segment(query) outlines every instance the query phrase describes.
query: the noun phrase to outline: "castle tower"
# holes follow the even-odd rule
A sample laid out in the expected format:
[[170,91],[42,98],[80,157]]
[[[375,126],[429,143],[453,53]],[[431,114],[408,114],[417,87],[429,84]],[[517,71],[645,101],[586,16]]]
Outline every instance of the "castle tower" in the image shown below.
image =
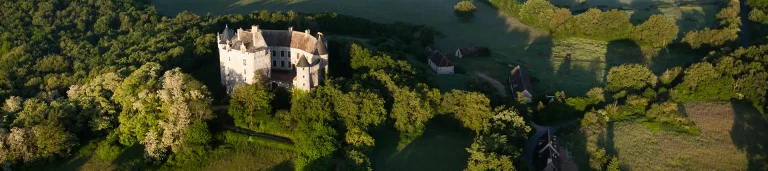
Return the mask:
[[301,56],[299,61],[296,65],[296,75],[294,81],[294,87],[307,91],[309,91],[312,84],[311,80],[310,67],[309,63],[305,56]]

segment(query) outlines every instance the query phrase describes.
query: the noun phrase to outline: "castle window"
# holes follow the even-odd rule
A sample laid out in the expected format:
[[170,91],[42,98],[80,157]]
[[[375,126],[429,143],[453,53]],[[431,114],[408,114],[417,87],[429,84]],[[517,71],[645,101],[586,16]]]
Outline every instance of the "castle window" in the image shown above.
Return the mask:
[[292,64],[291,66],[289,63],[288,68],[292,68]]
[[284,57],[285,55],[285,51],[281,51],[281,57]]
[[281,61],[281,67],[285,67],[285,61]]
[[273,57],[276,56],[276,51],[274,50],[272,50],[272,55]]
[[246,61],[247,60],[243,59],[243,65],[246,65]]
[[273,67],[274,67],[278,66],[276,65],[276,61],[273,60]]

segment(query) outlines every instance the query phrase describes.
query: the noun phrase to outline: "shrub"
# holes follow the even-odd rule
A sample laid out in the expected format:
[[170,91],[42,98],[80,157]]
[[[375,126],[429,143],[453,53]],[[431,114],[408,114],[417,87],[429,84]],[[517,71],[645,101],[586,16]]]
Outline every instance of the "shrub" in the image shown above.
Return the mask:
[[677,79],[677,78],[680,74],[682,70],[681,67],[677,66],[679,67],[674,67],[670,69],[668,69],[659,77],[659,81],[660,81],[662,85],[670,85],[673,81]]
[[472,1],[459,1],[459,3],[452,7],[454,8],[453,13],[458,17],[465,20],[471,19],[475,17],[475,11],[477,11],[477,8],[475,8],[475,4],[472,4]]
[[459,1],[454,7],[455,10],[454,11],[455,15],[463,19],[470,19],[474,17],[474,13],[476,10],[476,8],[474,4],[470,1]]
[[476,11],[476,7],[474,5],[471,1],[461,1],[454,6],[455,10],[457,11],[468,12],[472,12]]
[[122,149],[118,146],[105,141],[101,141],[103,142],[100,142],[95,152],[96,156],[101,159],[107,161],[112,161],[116,159],[122,152]]

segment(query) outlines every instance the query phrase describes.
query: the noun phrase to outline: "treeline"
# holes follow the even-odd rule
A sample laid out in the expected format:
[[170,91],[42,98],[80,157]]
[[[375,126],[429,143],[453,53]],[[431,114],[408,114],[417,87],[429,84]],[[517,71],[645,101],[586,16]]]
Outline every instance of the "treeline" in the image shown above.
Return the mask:
[[687,32],[682,41],[694,48],[699,48],[703,46],[712,47],[719,47],[733,42],[738,39],[738,33],[740,32],[742,23],[739,15],[740,9],[740,5],[738,0],[731,0],[727,7],[721,10],[716,16],[719,21],[719,26],[716,28],[707,28],[700,30]]
[[650,17],[648,21],[636,26],[629,22],[630,17],[625,12],[615,9],[607,11],[602,11],[595,8],[590,9],[583,13],[574,16],[568,8],[558,8],[546,0],[532,0],[521,3],[515,0],[489,0],[488,2],[502,11],[507,14],[520,19],[524,23],[528,25],[550,33],[556,38],[563,38],[576,37],[609,41],[627,39],[634,40],[639,46],[662,47],[672,43],[677,37],[679,30],[674,19],[657,14]]
[[768,1],[764,0],[746,0],[747,7],[748,6],[752,8],[748,16],[750,20],[763,24],[768,24]]

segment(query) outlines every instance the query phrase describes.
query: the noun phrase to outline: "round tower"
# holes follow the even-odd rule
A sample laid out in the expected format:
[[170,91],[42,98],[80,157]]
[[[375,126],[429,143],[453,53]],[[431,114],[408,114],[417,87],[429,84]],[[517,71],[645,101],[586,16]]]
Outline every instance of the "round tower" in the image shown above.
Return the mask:
[[294,87],[298,88],[302,90],[309,91],[312,84],[311,79],[310,69],[310,65],[308,61],[305,56],[301,56],[297,64],[296,65],[296,74],[294,82]]

